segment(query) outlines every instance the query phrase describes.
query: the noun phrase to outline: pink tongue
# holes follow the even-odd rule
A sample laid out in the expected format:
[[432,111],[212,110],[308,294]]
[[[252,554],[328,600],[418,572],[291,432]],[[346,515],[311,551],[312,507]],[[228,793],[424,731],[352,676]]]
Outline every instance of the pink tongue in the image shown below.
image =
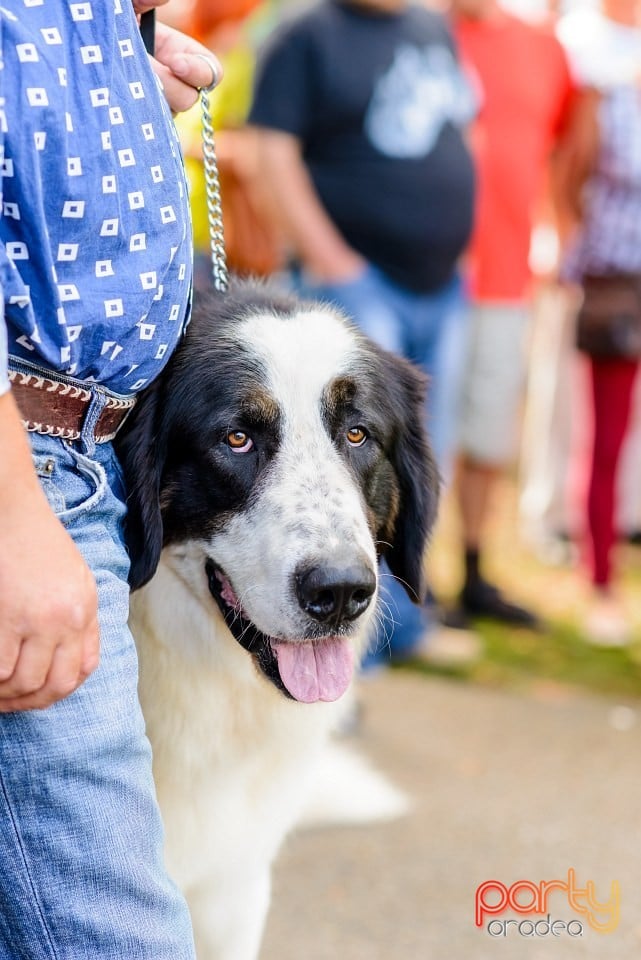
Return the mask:
[[329,638],[315,643],[299,641],[271,641],[272,648],[277,658],[281,679],[288,691],[296,700],[306,703],[321,701],[335,701],[345,692],[353,676],[354,663],[352,647],[346,638]]

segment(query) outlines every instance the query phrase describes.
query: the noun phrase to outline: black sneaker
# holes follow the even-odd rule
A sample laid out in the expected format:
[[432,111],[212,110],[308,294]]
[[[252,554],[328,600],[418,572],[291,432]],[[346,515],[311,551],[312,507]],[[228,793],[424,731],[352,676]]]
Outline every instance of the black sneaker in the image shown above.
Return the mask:
[[540,619],[533,613],[526,609],[508,601],[504,598],[498,588],[484,580],[479,579],[465,585],[460,596],[460,607],[468,616],[492,619],[503,623],[526,627],[533,630],[543,630],[543,625]]

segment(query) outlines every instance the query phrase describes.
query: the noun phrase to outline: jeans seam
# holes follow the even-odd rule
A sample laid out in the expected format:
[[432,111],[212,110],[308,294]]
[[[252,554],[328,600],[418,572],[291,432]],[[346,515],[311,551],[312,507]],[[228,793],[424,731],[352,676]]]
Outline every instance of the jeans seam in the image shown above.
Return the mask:
[[72,467],[76,474],[81,475],[92,489],[88,496],[74,506],[66,507],[61,511],[57,511],[56,516],[66,526],[70,524],[93,509],[105,499],[109,486],[109,481],[104,467],[95,457],[95,451],[93,456],[83,452],[68,444],[65,449],[72,462]]
[[37,888],[30,869],[28,860],[6,786],[2,773],[0,768],[0,786],[6,805],[24,869],[37,911],[41,926],[46,936],[50,957],[54,960],[58,960],[59,956],[54,944],[51,932],[47,925],[44,912],[37,892]]

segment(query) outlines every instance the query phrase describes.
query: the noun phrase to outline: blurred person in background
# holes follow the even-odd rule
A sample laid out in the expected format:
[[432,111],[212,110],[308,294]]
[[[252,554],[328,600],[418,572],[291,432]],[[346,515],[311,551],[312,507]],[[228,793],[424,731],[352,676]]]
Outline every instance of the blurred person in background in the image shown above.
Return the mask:
[[[284,23],[271,37],[259,63],[250,123],[258,130],[261,172],[274,214],[288,246],[298,289],[307,295],[337,302],[376,341],[419,365],[430,377],[426,414],[428,427],[443,474],[447,473],[464,352],[467,313],[458,261],[468,241],[473,219],[474,165],[465,142],[465,129],[475,110],[473,94],[459,66],[450,32],[442,15],[400,0],[325,0]],[[390,623],[385,627],[392,657],[405,658],[415,650],[430,622],[425,604],[414,608],[400,586],[389,580],[387,598]]]
[[[546,222],[536,227],[531,255],[538,280],[529,357],[529,369],[519,472],[521,484],[519,511],[523,538],[543,563],[555,565],[574,564],[579,556],[577,545],[584,535],[585,517],[584,491],[592,453],[591,406],[588,396],[589,365],[575,347],[577,288],[559,280],[559,257],[577,223],[576,206],[568,204],[567,195],[558,197]],[[580,90],[599,85],[606,69],[610,74],[626,62],[634,68],[641,60],[641,29],[635,26],[618,24],[592,4],[582,4],[560,18],[557,34],[569,57],[574,82]],[[641,544],[641,381],[637,380],[632,405],[632,421],[628,427],[620,456],[615,488],[615,529],[618,539]],[[575,183],[569,193],[577,195]]]
[[575,538],[581,526],[581,508],[574,488],[580,480],[580,462],[583,458],[585,410],[576,402],[581,392],[581,367],[574,350],[576,299],[559,280],[560,237],[552,221],[536,226],[533,245],[543,255],[532,264],[537,283],[533,301],[531,334],[529,339],[527,380],[519,460],[519,494],[518,507],[520,531],[523,541],[541,563],[550,566],[572,565],[576,560]]
[[539,627],[537,615],[509,600],[486,578],[482,564],[483,539],[497,483],[515,459],[522,394],[526,371],[526,346],[531,302],[530,275],[528,259],[534,212],[541,193],[548,160],[562,130],[570,104],[572,88],[564,52],[549,26],[528,24],[500,8],[494,0],[453,0],[451,8],[453,26],[463,60],[475,75],[480,89],[481,110],[472,135],[480,178],[476,222],[469,258],[472,303],[469,347],[460,414],[460,452],[456,483],[463,530],[464,581],[457,608],[447,620],[453,625],[465,625],[470,617],[479,616],[533,628]]
[[[584,624],[586,638],[600,645],[619,645],[628,642],[631,633],[623,605],[614,586],[613,551],[615,540],[615,484],[620,455],[629,424],[641,349],[641,6],[637,0],[602,0],[601,10],[578,10],[560,21],[559,34],[567,47],[574,72],[583,89],[573,128],[564,175],[559,184],[559,201],[575,219],[576,227],[570,238],[562,271],[563,278],[580,284],[584,298],[580,312],[606,323],[597,340],[579,318],[580,346],[588,355],[594,430],[587,503],[587,527],[592,593]],[[636,321],[631,330],[630,347],[617,338],[621,315],[627,312]],[[622,297],[632,306],[621,309]],[[599,304],[592,299],[596,288]]]

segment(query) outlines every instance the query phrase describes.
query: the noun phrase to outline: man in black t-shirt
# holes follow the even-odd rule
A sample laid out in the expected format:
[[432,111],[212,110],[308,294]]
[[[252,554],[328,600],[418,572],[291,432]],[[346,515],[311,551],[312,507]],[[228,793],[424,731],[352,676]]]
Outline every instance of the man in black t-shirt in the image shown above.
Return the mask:
[[[283,219],[296,254],[316,281],[353,279],[366,259],[402,288],[419,294],[436,292],[451,279],[470,233],[473,199],[473,166],[462,132],[472,113],[472,97],[459,68],[450,34],[441,16],[400,0],[364,0],[348,3],[328,0],[280,28],[272,37],[260,61],[250,123],[277,136],[263,137],[266,156],[278,150],[278,170],[269,165],[266,174],[269,187],[276,192]],[[319,250],[315,242],[319,226],[307,207],[294,208],[313,200],[322,206],[316,217],[330,220],[337,237],[327,238]],[[309,176],[313,198],[289,174],[301,165]]]
[[[446,474],[453,439],[454,415],[465,346],[466,310],[457,266],[471,231],[474,194],[474,168],[463,133],[474,112],[474,97],[460,69],[450,33],[442,16],[402,0],[324,0],[276,29],[260,58],[250,122],[257,129],[263,179],[273,210],[288,243],[300,289],[306,294],[338,302],[374,340],[416,362],[430,377],[427,420],[436,454]],[[413,647],[427,623],[407,602],[401,589],[393,592],[391,616],[397,622],[393,647],[399,655]]]

